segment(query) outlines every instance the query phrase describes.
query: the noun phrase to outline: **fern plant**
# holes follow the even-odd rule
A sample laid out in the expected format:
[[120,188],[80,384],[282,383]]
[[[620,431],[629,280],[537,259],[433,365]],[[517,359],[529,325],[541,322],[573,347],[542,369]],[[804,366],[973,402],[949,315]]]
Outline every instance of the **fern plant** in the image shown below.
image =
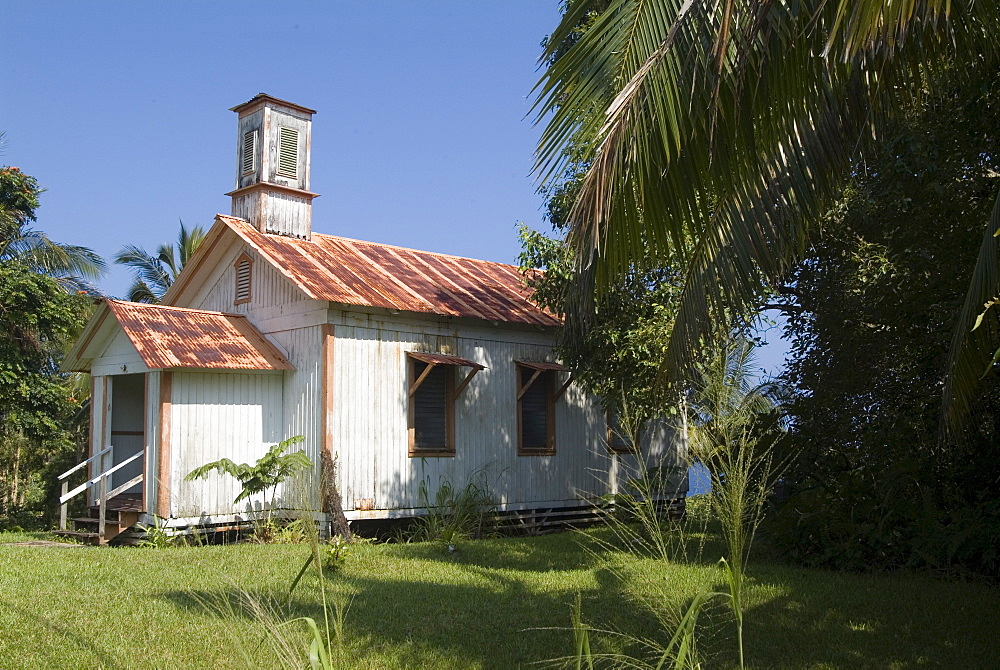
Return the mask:
[[299,435],[287,439],[271,447],[268,452],[252,465],[246,463],[238,464],[226,458],[203,465],[191,471],[184,479],[188,481],[204,478],[214,471],[234,477],[241,483],[242,489],[232,503],[237,504],[241,501],[259,493],[263,496],[262,506],[266,511],[266,521],[270,521],[270,511],[267,506],[267,491],[271,490],[272,504],[275,497],[277,486],[297,472],[312,467],[312,461],[301,450],[286,454],[287,448],[304,441],[304,437]]

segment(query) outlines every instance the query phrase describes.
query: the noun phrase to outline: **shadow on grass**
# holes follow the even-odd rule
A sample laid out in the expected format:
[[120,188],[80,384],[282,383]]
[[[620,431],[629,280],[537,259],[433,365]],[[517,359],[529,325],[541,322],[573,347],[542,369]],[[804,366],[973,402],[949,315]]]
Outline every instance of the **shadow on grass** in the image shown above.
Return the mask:
[[750,570],[758,578],[751,591],[753,605],[747,614],[748,659],[756,666],[778,668],[828,667],[845,668],[905,668],[930,667],[977,668],[998,667],[1000,656],[1000,590],[986,585],[949,583],[919,576],[878,577],[763,565]]
[[15,613],[20,617],[22,626],[26,627],[33,623],[54,633],[61,639],[89,652],[101,662],[99,667],[111,670],[123,667],[114,659],[115,651],[105,649],[95,644],[91,639],[30,610],[4,601],[0,601],[0,609],[7,609]]
[[[637,613],[622,595],[620,585],[608,571],[591,568],[591,555],[566,539],[531,538],[514,541],[468,542],[453,555],[440,545],[380,546],[343,572],[330,574],[325,578],[328,592],[346,595],[350,601],[346,617],[346,643],[359,666],[397,667],[512,668],[566,655],[572,650],[572,632],[568,629],[571,605],[579,592],[587,609],[601,613],[601,623],[635,630]],[[307,616],[322,622],[323,610],[318,594],[318,578],[312,573],[301,582],[290,601],[286,601],[287,585],[275,585],[275,590],[246,592],[234,586],[198,591],[168,591],[160,596],[181,608],[217,616],[247,630],[254,626],[255,613],[245,605],[247,595],[276,607],[280,621]],[[644,634],[655,634],[654,619],[646,614]]]
[[[693,595],[681,586],[680,571],[699,571],[715,564],[707,547],[704,561],[677,567],[650,562],[635,566],[642,576],[624,586],[615,574],[601,567],[596,555],[566,535],[463,543],[455,555],[435,544],[368,547],[349,558],[346,570],[327,576],[327,588],[351,598],[346,617],[346,644],[361,667],[512,668],[562,656],[571,652],[570,607],[577,593],[581,594],[584,620],[591,626],[664,642],[670,636],[628,590],[663,584],[664,593],[682,603]],[[746,647],[750,666],[761,668],[838,668],[995,667],[1000,654],[1000,588],[980,585],[947,583],[919,577],[874,577],[765,565],[752,565],[746,624]],[[715,606],[701,643],[712,668],[735,666],[732,625],[724,606]],[[274,584],[274,591],[251,594],[268,602],[281,602],[282,620],[305,616],[322,619],[317,576],[309,575],[285,607],[283,600],[288,584]],[[246,624],[255,617],[242,604],[242,592],[235,588],[194,592],[172,591],[163,595],[180,607],[206,612],[205,603],[222,603]],[[594,634],[595,651],[637,651],[615,636]]]

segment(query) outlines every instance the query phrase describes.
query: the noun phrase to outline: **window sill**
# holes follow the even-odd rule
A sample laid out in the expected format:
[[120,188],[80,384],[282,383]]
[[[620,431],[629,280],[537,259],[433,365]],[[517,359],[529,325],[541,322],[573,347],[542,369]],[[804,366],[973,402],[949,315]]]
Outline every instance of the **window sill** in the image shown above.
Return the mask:
[[557,453],[555,449],[522,449],[524,448],[518,450],[518,456],[553,456]]
[[407,455],[411,458],[436,457],[455,457],[455,451],[451,450],[412,449],[410,449]]

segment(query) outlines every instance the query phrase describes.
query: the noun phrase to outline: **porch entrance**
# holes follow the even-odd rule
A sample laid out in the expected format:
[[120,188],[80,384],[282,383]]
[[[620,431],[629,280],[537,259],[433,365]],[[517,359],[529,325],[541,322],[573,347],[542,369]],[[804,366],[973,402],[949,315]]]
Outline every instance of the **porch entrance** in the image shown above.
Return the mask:
[[[108,377],[110,401],[110,462],[106,463],[104,469],[107,470],[124,462],[143,451],[145,444],[145,374],[125,374]],[[137,458],[112,473],[111,489],[116,489],[143,473],[144,458]],[[141,482],[122,492],[124,496],[141,500],[142,485]]]
[[[123,531],[135,526],[145,509],[143,490],[145,485],[146,407],[146,374],[123,374],[95,378],[92,420],[96,423],[91,457],[58,476],[62,491],[60,498],[60,529],[57,533],[78,538],[87,543],[102,544],[124,535]],[[68,502],[83,493],[89,504],[87,516],[68,519]],[[90,477],[71,490],[70,476],[78,480],[81,476]],[[67,529],[70,520],[76,529]]]

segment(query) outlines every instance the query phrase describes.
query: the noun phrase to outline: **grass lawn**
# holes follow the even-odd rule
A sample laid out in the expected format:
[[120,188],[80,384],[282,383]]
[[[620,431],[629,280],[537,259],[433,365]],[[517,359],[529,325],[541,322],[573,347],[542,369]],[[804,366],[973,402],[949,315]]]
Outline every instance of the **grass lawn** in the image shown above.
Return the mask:
[[[713,563],[663,565],[611,552],[594,555],[581,546],[584,536],[566,533],[535,538],[499,539],[465,543],[455,555],[434,544],[360,546],[352,549],[343,571],[326,579],[328,589],[350,598],[343,636],[353,668],[515,668],[567,654],[572,648],[572,633],[566,629],[575,595],[581,593],[584,619],[593,626],[664,641],[656,619],[637,599],[679,604],[701,585],[719,579]],[[0,668],[215,668],[278,667],[262,623],[238,605],[242,592],[270,602],[282,598],[307,553],[307,547],[291,545],[245,545],[158,549],[147,548],[25,547],[0,544]],[[944,582],[920,576],[879,577],[850,575],[759,564],[750,567],[754,581],[747,618],[748,663],[757,668],[988,668],[1000,665],[1000,589],[990,585]],[[703,647],[711,667],[732,667],[733,632],[722,609],[707,614]],[[302,616],[322,617],[318,578],[309,575],[277,616],[282,620]],[[595,651],[629,647],[622,638],[594,633]],[[294,624],[283,629],[304,652],[307,637],[304,625]],[[0,534],[0,543],[38,539],[36,534]],[[205,603],[233,603],[222,614]]]

